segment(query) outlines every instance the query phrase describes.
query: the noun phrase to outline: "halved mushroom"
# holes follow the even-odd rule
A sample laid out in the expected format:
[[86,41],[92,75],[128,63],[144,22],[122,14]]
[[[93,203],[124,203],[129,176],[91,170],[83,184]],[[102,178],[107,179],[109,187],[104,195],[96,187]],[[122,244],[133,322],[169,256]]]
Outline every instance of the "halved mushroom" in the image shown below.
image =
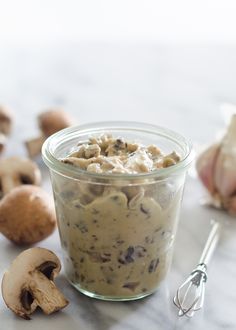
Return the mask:
[[39,169],[35,163],[30,160],[26,158],[16,157],[11,157],[0,160],[0,189],[3,195],[4,195],[11,191],[15,187],[19,186],[23,184],[30,184],[39,185],[41,181],[41,174]]
[[30,157],[34,157],[40,154],[42,145],[46,138],[60,130],[70,126],[74,123],[72,119],[66,112],[59,108],[57,108],[46,111],[38,116],[38,124],[40,129],[42,133],[41,136],[38,137],[34,139],[29,140],[25,142],[28,153]]
[[19,245],[29,244],[33,244],[49,236],[55,228],[56,224],[56,217],[53,202],[51,198],[42,188],[31,185],[26,185],[15,188],[4,197],[0,202],[0,232],[10,240]]
[[68,305],[68,301],[55,285],[53,281],[55,277],[59,274],[61,267],[60,261],[56,255],[51,251],[44,248],[37,247],[28,249],[19,254],[5,273],[2,280],[2,295],[7,307],[11,309],[14,313],[23,318],[30,319],[30,315],[35,311],[38,305],[46,314],[50,314],[63,308]]
[[3,150],[7,139],[6,137],[10,134],[12,128],[13,116],[11,112],[8,108],[4,106],[0,106],[0,154]]

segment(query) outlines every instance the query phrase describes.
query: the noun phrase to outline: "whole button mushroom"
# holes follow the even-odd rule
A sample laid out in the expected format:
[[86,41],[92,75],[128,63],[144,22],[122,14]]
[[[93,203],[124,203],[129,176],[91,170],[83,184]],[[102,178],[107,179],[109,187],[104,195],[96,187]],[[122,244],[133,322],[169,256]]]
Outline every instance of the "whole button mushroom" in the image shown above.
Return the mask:
[[6,137],[11,133],[13,118],[13,116],[11,112],[6,106],[1,106],[0,104],[0,154],[3,150],[7,139]]
[[50,314],[63,308],[68,305],[68,301],[55,285],[53,281],[55,277],[59,274],[61,267],[60,261],[56,255],[51,251],[44,248],[35,247],[35,248],[28,249],[19,254],[5,273],[2,280],[2,295],[7,307],[11,309],[15,314],[25,319],[30,319],[30,315],[35,311],[38,305],[46,314]]
[[26,185],[15,188],[0,200],[0,232],[10,240],[19,245],[33,244],[49,236],[55,228],[56,222],[56,217],[54,207],[50,197],[42,188],[31,185]]
[[41,174],[39,169],[35,163],[30,160],[26,158],[16,157],[10,157],[5,159],[0,160],[0,189],[3,195],[8,193],[15,187],[19,186],[23,184],[28,184],[39,185],[41,181]]
[[46,138],[60,130],[70,126],[74,124],[72,119],[66,112],[59,108],[60,109],[52,109],[47,111],[43,113],[38,116],[38,125],[42,133],[41,136],[34,139],[29,140],[25,142],[28,153],[31,158],[36,156],[40,154],[42,145]]

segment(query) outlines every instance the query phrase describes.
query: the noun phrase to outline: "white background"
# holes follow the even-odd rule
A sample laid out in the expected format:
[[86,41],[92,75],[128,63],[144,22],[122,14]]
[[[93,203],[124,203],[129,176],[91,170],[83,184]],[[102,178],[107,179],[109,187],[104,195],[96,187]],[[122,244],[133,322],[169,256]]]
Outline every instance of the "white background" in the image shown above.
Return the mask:
[[218,42],[229,43],[236,41],[236,0],[200,0],[196,1],[188,0],[121,0],[117,1],[111,0],[32,0],[0,0],[0,43],[39,43],[60,41],[99,40],[124,40],[133,41],[148,40],[174,43],[179,42]]

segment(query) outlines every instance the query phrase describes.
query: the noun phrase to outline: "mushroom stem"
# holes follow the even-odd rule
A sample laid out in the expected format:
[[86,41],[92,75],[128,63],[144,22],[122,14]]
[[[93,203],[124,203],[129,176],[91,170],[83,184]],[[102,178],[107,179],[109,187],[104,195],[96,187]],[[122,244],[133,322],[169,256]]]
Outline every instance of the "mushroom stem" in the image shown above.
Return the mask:
[[40,154],[42,146],[45,140],[45,138],[42,134],[42,136],[32,139],[29,140],[25,142],[25,143],[29,156],[32,158]]
[[4,193],[5,194],[9,193],[12,189],[16,187],[21,185],[22,184],[18,178],[14,178],[10,176],[6,176],[2,178],[1,184],[2,188],[1,188]]
[[30,292],[31,290],[32,294],[37,302],[37,305],[43,310],[45,314],[50,314],[67,306],[68,302],[60,291],[58,290],[53,281],[49,280],[45,275],[38,270],[36,270],[31,273],[31,280],[29,284]]

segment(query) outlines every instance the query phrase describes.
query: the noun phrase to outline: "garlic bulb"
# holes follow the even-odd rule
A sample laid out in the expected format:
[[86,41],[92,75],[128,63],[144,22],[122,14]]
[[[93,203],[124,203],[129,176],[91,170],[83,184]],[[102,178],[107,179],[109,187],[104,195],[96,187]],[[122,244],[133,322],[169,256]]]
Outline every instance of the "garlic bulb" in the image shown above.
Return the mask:
[[226,133],[222,140],[218,143],[216,143],[207,148],[197,159],[196,166],[198,174],[202,182],[209,192],[212,198],[212,205],[227,210],[230,214],[236,215],[236,114],[232,116],[230,124]]

